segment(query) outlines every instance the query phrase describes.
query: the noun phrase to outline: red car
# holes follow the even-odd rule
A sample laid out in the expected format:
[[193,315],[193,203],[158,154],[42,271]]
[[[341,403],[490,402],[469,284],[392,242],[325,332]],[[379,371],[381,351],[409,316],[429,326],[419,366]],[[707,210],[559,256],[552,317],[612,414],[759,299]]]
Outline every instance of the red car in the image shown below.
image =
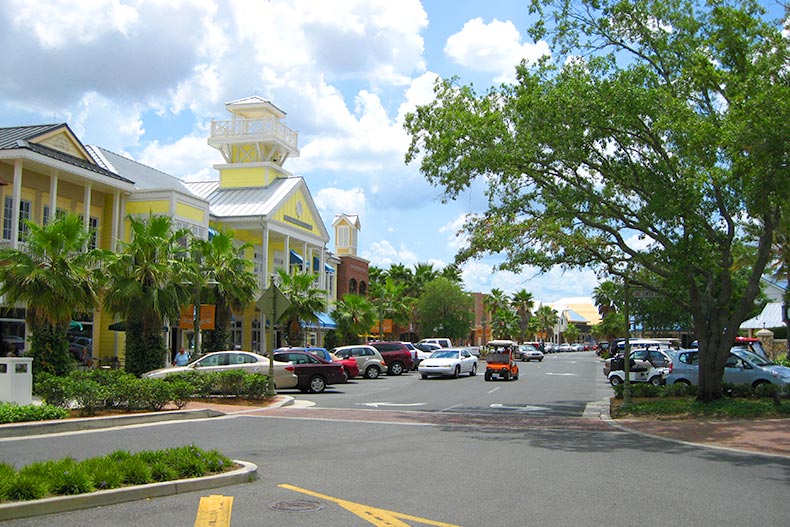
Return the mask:
[[414,364],[411,351],[401,342],[392,342],[376,341],[368,344],[378,350],[382,356],[388,368],[387,375],[400,375],[405,371],[413,370]]
[[359,368],[356,361],[352,358],[340,358],[334,355],[324,348],[322,347],[286,347],[276,349],[274,353],[292,351],[305,351],[329,362],[340,362],[343,366],[348,380],[352,379],[360,375]]
[[298,378],[297,388],[304,393],[322,393],[328,385],[345,383],[347,379],[342,363],[330,362],[318,357],[310,352],[289,350],[287,351],[275,351],[273,355],[275,361],[282,362],[291,362],[294,366],[294,372]]

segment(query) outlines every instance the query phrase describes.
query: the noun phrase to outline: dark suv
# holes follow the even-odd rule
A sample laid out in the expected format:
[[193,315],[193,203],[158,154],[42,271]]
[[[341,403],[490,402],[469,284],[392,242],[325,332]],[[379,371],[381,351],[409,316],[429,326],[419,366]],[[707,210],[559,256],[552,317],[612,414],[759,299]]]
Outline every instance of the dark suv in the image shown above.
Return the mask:
[[402,342],[393,342],[372,342],[368,344],[378,350],[382,356],[388,368],[388,375],[400,375],[405,371],[410,371],[413,367],[413,362],[411,352]]

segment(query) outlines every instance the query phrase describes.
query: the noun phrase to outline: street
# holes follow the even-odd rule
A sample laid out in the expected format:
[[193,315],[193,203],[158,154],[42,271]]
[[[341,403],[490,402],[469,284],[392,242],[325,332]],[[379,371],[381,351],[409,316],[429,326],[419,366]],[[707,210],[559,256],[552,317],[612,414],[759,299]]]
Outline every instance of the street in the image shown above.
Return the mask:
[[612,394],[602,374],[600,361],[591,353],[548,354],[543,362],[520,363],[520,380],[485,382],[482,376],[423,380],[415,373],[332,386],[323,394],[288,393],[297,399],[294,406],[196,421],[185,421],[46,436],[0,440],[0,460],[20,466],[37,460],[70,455],[80,459],[123,449],[133,451],[193,443],[257,465],[259,480],[248,484],[48,516],[4,522],[9,526],[61,526],[144,525],[193,526],[200,497],[216,493],[234,497],[231,526],[319,526],[334,527],[401,525],[481,526],[648,525],[780,525],[789,516],[790,460],[711,450],[624,433],[596,419],[583,418],[585,406]]

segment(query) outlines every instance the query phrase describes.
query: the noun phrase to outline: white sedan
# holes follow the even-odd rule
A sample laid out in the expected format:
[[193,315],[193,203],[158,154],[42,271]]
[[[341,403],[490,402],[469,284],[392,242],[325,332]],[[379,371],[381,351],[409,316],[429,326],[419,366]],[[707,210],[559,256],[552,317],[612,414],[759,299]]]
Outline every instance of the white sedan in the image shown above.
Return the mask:
[[[174,374],[192,371],[203,373],[223,371],[234,369],[240,369],[248,373],[260,373],[268,376],[269,370],[269,357],[250,352],[231,350],[209,353],[184,366],[174,366],[151,371],[141,374],[145,378],[162,378]],[[298,384],[298,379],[295,373],[293,364],[289,362],[280,362],[274,361],[274,378],[276,388],[280,389],[293,388]]]
[[470,377],[476,375],[477,371],[477,358],[465,349],[461,350],[457,349],[442,349],[435,352],[428,358],[420,362],[418,370],[423,380],[431,376],[451,376],[455,378],[459,377],[461,373],[469,373]]

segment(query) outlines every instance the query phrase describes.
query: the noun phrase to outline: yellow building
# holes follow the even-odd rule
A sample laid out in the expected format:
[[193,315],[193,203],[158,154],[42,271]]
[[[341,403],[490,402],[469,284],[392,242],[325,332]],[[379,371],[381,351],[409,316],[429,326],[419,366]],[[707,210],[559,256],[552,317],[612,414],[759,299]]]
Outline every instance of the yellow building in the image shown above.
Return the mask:
[[[231,119],[212,122],[208,144],[222,152],[225,163],[215,167],[219,172],[219,180],[189,183],[102,148],[83,145],[66,124],[0,128],[0,195],[3,205],[2,246],[20,247],[24,219],[45,224],[54,213],[73,212],[85,218],[85,225],[96,232],[94,246],[115,251],[118,240],[128,240],[128,215],[164,214],[172,217],[177,228],[187,227],[197,236],[205,239],[213,228],[232,229],[240,242],[250,242],[253,246],[246,256],[253,262],[261,290],[268,286],[278,267],[311,269],[317,273],[317,286],[327,291],[328,307],[336,296],[334,275],[337,259],[327,250],[328,234],[304,180],[282,169],[287,158],[298,156],[297,133],[284,125],[284,112],[257,96],[226,103]],[[92,313],[77,315],[74,334],[91,343],[93,358],[123,357],[124,332],[109,329],[115,321],[98,309]],[[267,331],[262,343],[260,328],[266,322],[254,305],[234,315],[233,344],[240,349],[264,350],[279,343],[277,335]],[[23,306],[7,306],[0,298],[0,332],[4,339],[25,338]],[[192,330],[179,329],[175,320],[165,336],[171,350],[192,341]],[[331,318],[321,313],[322,324],[307,335],[310,343],[318,343],[322,329],[333,325]]]

